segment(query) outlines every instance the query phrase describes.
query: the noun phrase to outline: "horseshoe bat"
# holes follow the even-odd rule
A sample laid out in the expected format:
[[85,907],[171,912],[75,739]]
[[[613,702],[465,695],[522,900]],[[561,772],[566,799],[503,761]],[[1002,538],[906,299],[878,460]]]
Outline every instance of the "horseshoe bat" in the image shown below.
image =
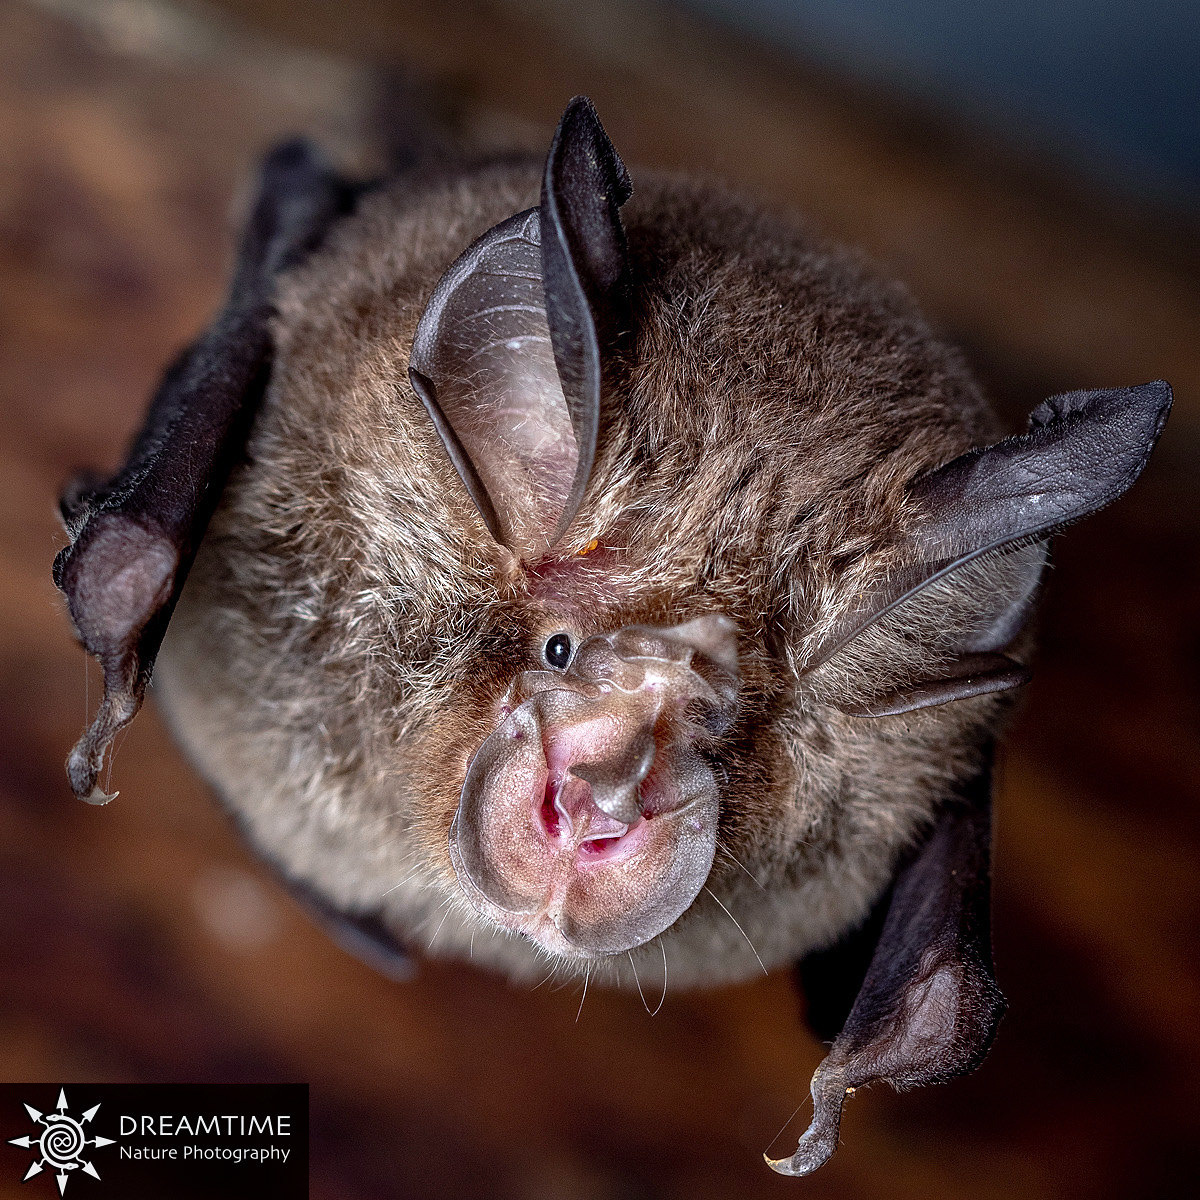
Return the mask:
[[1172,402],[1165,382],[1059,395],[1036,407],[1024,432],[1005,437],[957,354],[933,336],[904,291],[797,222],[714,187],[647,170],[633,183],[587,99],[576,98],[563,115],[546,159],[461,159],[354,185],[299,141],[268,156],[224,310],[167,372],[124,467],[107,483],[85,476],[67,488],[61,506],[71,541],[54,563],[80,642],[104,667],[104,700],[67,764],[72,790],[93,804],[112,799],[97,783],[107,747],[138,710],[157,658],[156,689],[177,739],[253,843],[345,942],[393,971],[415,950],[473,957],[522,979],[544,964],[623,985],[658,966],[679,987],[737,980],[758,969],[798,964],[814,1024],[833,1044],[812,1082],[813,1124],[777,1172],[806,1175],[833,1153],[844,1098],[869,1081],[932,1085],[973,1069],[987,1052],[1005,1004],[993,976],[989,928],[990,778],[994,744],[1032,660],[1032,618],[1052,537],[1120,496],[1142,472]]

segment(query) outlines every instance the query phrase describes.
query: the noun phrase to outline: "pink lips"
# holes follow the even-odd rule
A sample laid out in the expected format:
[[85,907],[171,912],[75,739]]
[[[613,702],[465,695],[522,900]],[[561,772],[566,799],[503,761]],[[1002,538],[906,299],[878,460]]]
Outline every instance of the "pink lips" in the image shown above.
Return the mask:
[[627,824],[605,813],[593,802],[589,785],[572,774],[563,779],[549,779],[541,803],[537,805],[537,818],[549,845],[560,853],[574,848],[576,867],[634,853],[641,840],[639,835],[645,822],[644,816]]

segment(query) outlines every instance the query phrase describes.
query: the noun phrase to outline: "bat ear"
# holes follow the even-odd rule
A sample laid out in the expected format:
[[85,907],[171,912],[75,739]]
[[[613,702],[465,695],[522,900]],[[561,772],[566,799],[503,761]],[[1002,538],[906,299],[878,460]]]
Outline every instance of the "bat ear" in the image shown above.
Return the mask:
[[1162,381],[1117,390],[1072,392],[1046,401],[1032,412],[1027,433],[966,453],[918,479],[909,492],[914,519],[905,546],[907,564],[873,590],[869,589],[822,641],[804,669],[811,670],[826,661],[874,623],[931,584],[987,555],[1007,557],[1004,585],[981,597],[974,629],[936,674],[845,708],[856,715],[881,716],[1016,686],[1029,678],[1025,669],[1000,653],[1019,633],[1032,607],[1044,563],[1044,552],[1038,546],[1073,522],[1104,507],[1125,492],[1142,473],[1170,410],[1171,388]]
[[1006,1004],[993,975],[990,923],[991,752],[982,770],[946,804],[931,832],[900,868],[882,908],[882,926],[864,973],[848,980],[839,973],[859,956],[824,952],[801,966],[801,974],[810,993],[810,1008],[819,1011],[858,984],[856,997],[829,1053],[812,1078],[813,1118],[794,1155],[767,1163],[782,1175],[807,1175],[825,1163],[836,1148],[843,1104],[855,1089],[883,1078],[898,1089],[942,1083],[974,1070],[987,1054]]
[[64,593],[80,642],[103,665],[104,693],[97,715],[67,760],[70,784],[78,797],[99,805],[113,799],[96,785],[105,750],[138,712],[169,617],[230,469],[239,457],[269,374],[270,340],[268,329],[274,278],[309,252],[351,200],[351,190],[306,142],[296,141],[279,146],[263,162],[257,199],[239,244],[235,274],[225,306],[210,329],[168,368],[122,469],[105,484],[86,474],[66,485],[60,505],[71,541],[54,562],[54,582]]
[[418,326],[410,361],[410,379],[492,536],[521,556],[535,557],[561,540],[580,505],[593,465],[599,433],[604,357],[628,322],[629,265],[619,208],[631,194],[630,181],[589,100],[579,96],[569,104],[556,131],[546,163],[540,205],[498,224],[473,243],[439,281]]

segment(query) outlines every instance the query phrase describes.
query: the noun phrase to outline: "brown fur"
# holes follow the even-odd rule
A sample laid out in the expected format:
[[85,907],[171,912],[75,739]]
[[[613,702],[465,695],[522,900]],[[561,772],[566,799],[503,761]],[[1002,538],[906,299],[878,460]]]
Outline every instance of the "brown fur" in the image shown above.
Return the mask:
[[[540,164],[492,165],[420,187],[403,183],[369,197],[319,254],[284,281],[275,330],[277,354],[268,400],[205,540],[164,643],[156,681],[179,738],[254,841],[283,870],[351,911],[380,912],[406,944],[487,961],[523,978],[542,968],[532,944],[488,928],[465,902],[448,864],[447,837],[470,753],[489,730],[490,703],[515,673],[534,665],[544,634],[565,624],[583,635],[636,622],[677,624],[703,612],[725,612],[739,624],[744,684],[740,717],[724,754],[720,847],[708,887],[681,920],[628,960],[657,986],[662,969],[679,986],[735,979],[829,943],[861,920],[952,780],[965,777],[1003,702],[987,697],[882,720],[845,717],[832,705],[913,664],[937,658],[948,632],[971,624],[975,596],[1005,587],[1004,560],[986,562],[923,594],[809,676],[799,677],[807,654],[859,591],[891,566],[908,517],[904,488],[915,476],[995,434],[991,416],[956,355],[935,340],[904,292],[786,218],[764,213],[723,191],[643,172],[624,214],[637,283],[635,335],[620,353],[593,480],[558,559],[522,568],[488,536],[407,380],[407,356],[423,306],[445,267],[484,229],[537,201]],[[608,979],[633,984],[622,959],[607,964]]]

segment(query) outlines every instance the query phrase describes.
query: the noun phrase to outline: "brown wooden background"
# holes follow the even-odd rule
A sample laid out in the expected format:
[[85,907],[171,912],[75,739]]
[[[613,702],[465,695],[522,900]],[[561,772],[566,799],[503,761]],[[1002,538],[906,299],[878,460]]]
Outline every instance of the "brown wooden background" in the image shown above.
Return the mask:
[[[641,4],[478,1],[472,4],[224,0],[203,11],[135,0],[45,0],[0,4],[0,992],[0,1078],[8,1080],[303,1080],[313,1084],[314,1196],[581,1197],[1161,1197],[1195,1194],[1200,1128],[1200,1008],[1198,742],[1200,283],[1195,224],[1119,206],[946,122]],[[48,578],[60,534],[51,505],[59,479],[80,463],[114,464],[162,364],[212,313],[228,262],[228,214],[256,153],[281,132],[309,131],[357,159],[372,102],[367,60],[406,65],[440,81],[465,127],[481,138],[543,142],[566,97],[588,90],[628,160],[697,168],[809,211],[829,232],[863,246],[910,283],[936,321],[964,345],[1014,425],[1044,395],[1072,387],[1169,378],[1177,408],[1151,469],[1127,500],[1062,539],[1047,607],[1044,658],[1005,762],[999,802],[995,922],[999,974],[1013,1004],[992,1058],[972,1079],[903,1098],[877,1088],[849,1106],[841,1153],[809,1182],[776,1179],[758,1156],[784,1150],[804,1125],[808,1105],[770,1142],[802,1099],[819,1056],[786,977],[709,994],[672,995],[654,1020],[632,998],[592,992],[577,1023],[578,988],[528,993],[463,967],[430,963],[411,984],[388,984],[332,947],[244,852],[148,710],[119,747],[119,802],[97,811],[70,799],[61,764],[88,711],[85,667]],[[0,1196],[34,1196],[38,1183],[16,1184],[25,1161],[0,1145]]]

